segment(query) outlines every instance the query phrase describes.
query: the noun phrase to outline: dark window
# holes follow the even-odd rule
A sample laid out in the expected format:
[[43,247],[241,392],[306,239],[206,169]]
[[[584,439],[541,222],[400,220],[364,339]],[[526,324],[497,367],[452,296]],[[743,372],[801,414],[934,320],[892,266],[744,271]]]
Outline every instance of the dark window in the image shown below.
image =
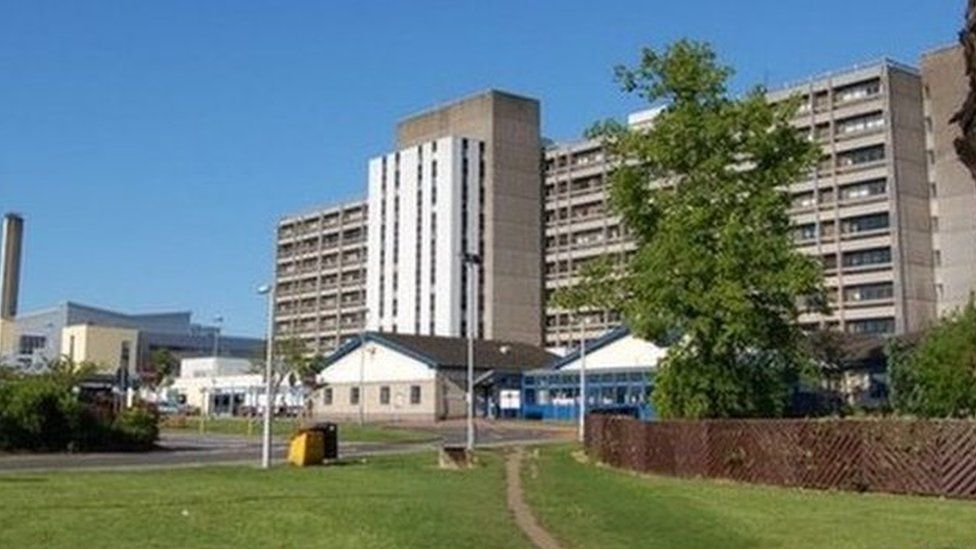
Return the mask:
[[19,353],[22,355],[31,355],[38,349],[43,349],[46,345],[46,337],[42,336],[28,335],[22,335],[19,340]]
[[390,403],[390,388],[387,386],[383,386],[380,388],[379,399],[380,404],[387,405]]
[[410,404],[417,405],[421,403],[421,387],[417,385],[412,385],[410,388]]
[[846,325],[847,331],[849,333],[880,334],[884,334],[893,333],[895,326],[893,318],[876,318],[874,319],[865,319],[848,321]]
[[350,396],[349,401],[351,405],[358,405],[360,400],[360,392],[358,387],[351,387],[350,390]]
[[891,253],[890,248],[885,247],[853,252],[847,252],[843,254],[842,262],[844,267],[854,267],[870,265],[886,264],[891,262]]
[[328,387],[323,390],[323,405],[332,405],[333,401],[333,389],[330,387]]

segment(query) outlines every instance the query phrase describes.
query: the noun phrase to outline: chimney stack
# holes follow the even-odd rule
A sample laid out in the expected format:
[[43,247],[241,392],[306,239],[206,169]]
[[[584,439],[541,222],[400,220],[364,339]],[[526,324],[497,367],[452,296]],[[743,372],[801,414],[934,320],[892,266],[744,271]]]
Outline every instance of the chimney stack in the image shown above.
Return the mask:
[[23,234],[23,219],[19,214],[9,213],[4,216],[3,225],[2,264],[0,264],[0,319],[12,319],[16,316],[20,277],[20,269]]

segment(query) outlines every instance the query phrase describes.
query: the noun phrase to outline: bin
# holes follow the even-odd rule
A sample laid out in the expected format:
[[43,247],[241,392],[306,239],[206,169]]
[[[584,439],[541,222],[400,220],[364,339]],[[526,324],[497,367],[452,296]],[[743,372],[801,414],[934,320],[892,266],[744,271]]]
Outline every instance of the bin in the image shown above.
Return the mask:
[[291,464],[302,467],[311,465],[320,464],[324,458],[324,437],[322,432],[314,429],[305,429],[298,432],[292,439],[289,445],[287,460]]
[[311,430],[321,433],[322,437],[323,451],[323,459],[329,459],[331,460],[338,459],[338,424],[328,422],[315,424]]

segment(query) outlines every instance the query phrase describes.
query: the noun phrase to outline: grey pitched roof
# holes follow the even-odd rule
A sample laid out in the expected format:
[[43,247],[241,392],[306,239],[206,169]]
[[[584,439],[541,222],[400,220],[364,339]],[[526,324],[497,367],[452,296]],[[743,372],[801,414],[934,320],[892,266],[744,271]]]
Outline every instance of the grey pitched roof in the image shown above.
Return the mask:
[[[385,344],[397,350],[413,356],[435,367],[464,367],[467,362],[467,342],[466,338],[391,333],[367,332],[365,340]],[[477,369],[526,370],[548,367],[558,356],[548,352],[544,348],[524,343],[489,340],[475,340],[474,351],[475,365]],[[361,342],[358,337],[339,349],[327,360],[329,364],[360,346]]]

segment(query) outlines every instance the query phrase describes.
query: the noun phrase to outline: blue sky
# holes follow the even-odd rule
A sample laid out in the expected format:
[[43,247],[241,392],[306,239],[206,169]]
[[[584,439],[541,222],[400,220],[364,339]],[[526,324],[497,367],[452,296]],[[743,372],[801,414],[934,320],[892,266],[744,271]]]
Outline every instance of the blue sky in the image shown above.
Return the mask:
[[610,75],[613,64],[631,62],[642,45],[661,45],[683,36],[711,41],[737,71],[736,87],[765,82],[772,85],[886,56],[917,65],[920,52],[955,40],[964,0],[713,0],[598,2],[562,1],[348,2],[169,0],[165,2],[0,0],[0,210],[23,212],[28,226],[20,309],[29,310],[67,299],[126,310],[191,309],[199,322],[224,315],[228,332],[261,334],[265,307],[253,289],[271,275],[274,222],[286,212],[363,195],[367,159],[390,148],[395,120],[436,103],[491,86],[534,96],[543,102],[543,134],[556,139],[575,137],[596,118],[620,117],[642,105],[619,92]]

